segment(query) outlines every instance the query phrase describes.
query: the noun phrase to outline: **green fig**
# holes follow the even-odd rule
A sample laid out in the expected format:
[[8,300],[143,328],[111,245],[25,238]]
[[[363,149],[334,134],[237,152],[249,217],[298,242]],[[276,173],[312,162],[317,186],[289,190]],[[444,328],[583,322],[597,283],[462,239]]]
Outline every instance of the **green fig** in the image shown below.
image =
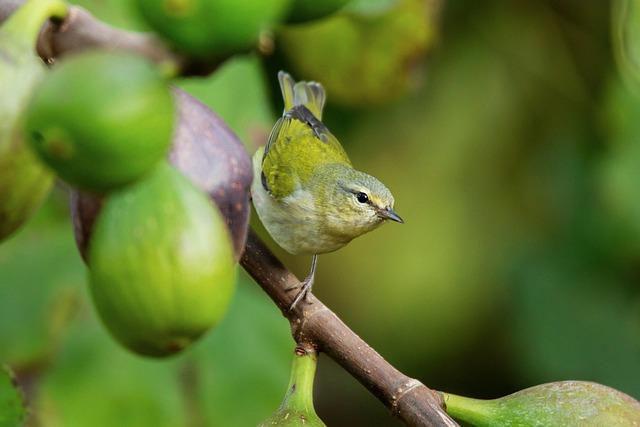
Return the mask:
[[315,411],[313,403],[313,386],[317,362],[317,353],[313,350],[300,347],[295,349],[289,384],[283,402],[273,415],[258,425],[261,427],[278,426],[283,427],[326,427],[325,423],[319,418]]
[[221,58],[239,51],[245,50],[256,44],[261,31],[268,28],[279,21],[287,12],[290,0],[136,0],[135,2],[140,14],[151,27],[163,37],[175,45],[178,50],[199,58]]
[[361,11],[365,6],[349,7],[327,19],[305,25],[284,27],[277,32],[276,46],[287,67],[292,69],[295,74],[307,80],[321,81],[332,100],[346,106],[364,106],[383,103],[399,97],[418,81],[416,73],[428,50],[434,44],[436,33],[437,3],[420,0],[399,0],[375,13]]
[[326,0],[322,1],[312,0],[294,0],[288,17],[287,22],[292,23],[300,23],[319,19],[332,14],[336,12],[346,5],[351,0]]
[[513,426],[526,427],[623,427],[640,425],[640,402],[621,392],[609,387],[595,383],[578,381],[562,381],[535,386],[498,399],[490,400],[474,399],[443,393],[447,412],[453,417],[466,422],[474,426],[501,427]]
[[[231,234],[234,247],[235,259],[239,260],[244,249],[247,235],[250,210],[249,190],[252,180],[252,171],[250,159],[240,140],[229,128],[218,115],[194,97],[179,89],[173,88],[178,112],[178,120],[168,161],[201,190],[208,194],[222,214]],[[101,203],[100,197],[75,190],[71,190],[70,205],[76,243],[84,260],[95,220],[100,211]]]
[[38,34],[45,21],[51,17],[64,17],[67,12],[67,4],[59,0],[30,0],[16,10],[0,28],[0,240],[4,239],[23,224],[40,205],[50,190],[54,177],[42,167],[24,140],[22,128],[24,111],[35,86],[45,73],[46,69],[42,61],[35,53],[35,46]]
[[160,160],[165,157],[171,141],[175,112],[172,96],[166,83],[154,64],[139,56],[121,52],[92,51],[78,54],[65,59],[53,69],[39,86],[28,110],[26,126],[30,142],[44,162],[56,171],[59,176],[75,186],[94,192],[106,192],[130,183],[144,176]]
[[223,219],[218,211],[201,191],[194,187],[182,174],[163,161],[151,174],[136,183],[110,195],[105,201],[94,227],[89,253],[90,288],[96,308],[103,322],[114,337],[127,348],[141,355],[160,357],[175,353],[185,348],[219,322],[228,307],[235,285],[235,269],[231,241]]

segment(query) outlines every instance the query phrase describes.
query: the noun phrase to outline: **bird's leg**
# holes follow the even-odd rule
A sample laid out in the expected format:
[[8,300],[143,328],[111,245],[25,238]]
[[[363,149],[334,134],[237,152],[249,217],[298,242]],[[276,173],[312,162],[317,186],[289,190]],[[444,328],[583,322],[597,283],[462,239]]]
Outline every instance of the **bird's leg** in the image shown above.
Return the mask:
[[308,295],[311,291],[314,281],[318,255],[313,255],[312,260],[311,269],[309,273],[302,283],[301,289],[289,308],[290,311],[294,309],[301,299],[304,298],[307,300]]

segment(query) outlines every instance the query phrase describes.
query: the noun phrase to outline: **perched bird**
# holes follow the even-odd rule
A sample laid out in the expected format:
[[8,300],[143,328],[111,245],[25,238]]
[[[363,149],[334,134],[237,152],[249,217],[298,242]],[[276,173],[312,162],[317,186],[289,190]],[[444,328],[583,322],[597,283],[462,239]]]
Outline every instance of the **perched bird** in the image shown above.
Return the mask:
[[295,82],[288,73],[280,71],[278,77],[284,101],[284,113],[274,126],[265,147],[261,147],[253,156],[254,179],[251,192],[254,205],[259,217],[269,233],[280,246],[292,254],[308,254],[313,256],[310,273],[303,282],[303,286],[289,309],[294,308],[298,302],[310,292],[313,285],[318,255],[339,249],[355,238],[379,226],[387,219],[402,223],[401,217],[393,210],[394,199],[390,191],[375,177],[354,169],[346,153],[338,140],[321,121],[325,98],[324,88],[317,82]]

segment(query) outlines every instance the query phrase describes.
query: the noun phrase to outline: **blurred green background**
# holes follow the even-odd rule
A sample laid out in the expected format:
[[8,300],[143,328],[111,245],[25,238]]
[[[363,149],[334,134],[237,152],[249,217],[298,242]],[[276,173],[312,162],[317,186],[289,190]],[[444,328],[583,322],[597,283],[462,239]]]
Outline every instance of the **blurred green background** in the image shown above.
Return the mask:
[[[285,67],[297,79],[318,79],[328,86],[327,124],[342,141],[356,166],[375,175],[390,186],[406,225],[391,224],[358,239],[336,253],[321,256],[314,292],[363,338],[402,371],[437,389],[473,397],[493,398],[542,382],[570,379],[597,381],[640,398],[640,93],[622,55],[614,55],[618,21],[611,18],[611,3],[570,0],[462,1],[380,0],[358,2],[349,10],[320,22],[274,32],[274,52],[236,56],[207,78],[181,79],[178,84],[211,106],[238,133],[251,153],[264,141],[282,106],[275,88],[275,70]],[[231,427],[255,425],[276,409],[285,391],[293,344],[286,321],[257,285],[243,274],[232,306],[223,323],[187,352],[169,360],[148,360],[130,354],[109,338],[88,298],[85,268],[75,248],[68,216],[66,191],[61,185],[30,224],[0,246],[0,360],[15,369],[32,403],[31,426]],[[321,357],[316,384],[316,407],[329,426],[393,426],[399,423],[357,382],[326,357]],[[105,21],[125,28],[144,29],[126,0],[85,0],[77,2]],[[287,256],[269,240],[269,244],[300,277],[306,273],[310,259]],[[408,8],[394,19],[384,17],[395,8]]]

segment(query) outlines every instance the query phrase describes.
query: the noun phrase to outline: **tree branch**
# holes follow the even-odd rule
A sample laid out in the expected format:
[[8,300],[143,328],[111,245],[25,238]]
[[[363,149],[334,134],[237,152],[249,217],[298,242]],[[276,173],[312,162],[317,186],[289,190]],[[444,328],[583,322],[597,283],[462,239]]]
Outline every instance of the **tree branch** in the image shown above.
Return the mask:
[[443,410],[444,402],[438,393],[431,390],[418,381],[403,374],[395,368],[350,329],[328,308],[312,295],[308,296],[310,304],[302,302],[292,311],[287,310],[301,287],[300,281],[290,272],[281,263],[255,234],[251,231],[240,263],[276,304],[290,323],[294,338],[299,345],[310,344],[331,357],[369,390],[408,426],[458,426]]
[[[443,410],[444,403],[442,397],[418,381],[403,374],[390,364],[350,329],[330,310],[312,295],[308,296],[310,304],[300,303],[294,311],[287,310],[301,286],[298,279],[284,267],[252,231],[249,236],[241,264],[278,306],[290,322],[294,339],[301,345],[310,345],[330,356],[369,390],[408,426],[425,426],[444,427],[457,425]],[[48,23],[41,32],[37,47],[39,54],[48,61],[70,52],[91,48],[124,49],[146,57],[156,62],[170,62],[180,65],[185,74],[198,74],[210,72],[217,64],[193,62],[177,55],[153,35],[120,30],[104,24],[80,7],[72,6],[68,17],[62,23]],[[25,0],[0,0],[0,22],[4,21]]]
[[[76,6],[70,6],[67,18],[61,22],[48,22],[43,28],[38,39],[37,48],[38,53],[45,61],[50,62],[55,58],[63,56],[69,53],[94,48],[115,49],[128,51],[145,57],[157,63],[168,63],[176,66],[182,75],[201,75],[211,73],[219,64],[220,60],[196,60],[182,56],[173,51],[161,40],[152,33],[142,33],[115,28],[100,21],[83,8]],[[0,23],[15,11],[26,0],[0,0]]]
[[[46,60],[61,56],[70,52],[93,48],[123,49],[146,57],[157,62],[170,61],[181,64],[182,60],[158,39],[154,35],[123,30],[112,27],[98,20],[83,8],[76,6],[70,6],[68,17],[61,23],[47,23],[41,32],[37,46],[38,53]],[[0,22],[3,21],[26,0],[0,0]]]

